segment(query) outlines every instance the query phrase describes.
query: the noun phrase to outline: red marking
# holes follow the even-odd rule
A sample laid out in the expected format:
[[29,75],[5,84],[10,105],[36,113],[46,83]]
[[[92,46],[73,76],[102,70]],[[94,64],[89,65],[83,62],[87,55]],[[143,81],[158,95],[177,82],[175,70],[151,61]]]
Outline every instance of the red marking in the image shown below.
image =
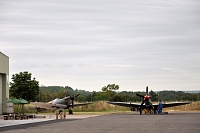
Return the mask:
[[151,97],[147,95],[145,97],[144,95],[144,100],[147,101],[149,101]]

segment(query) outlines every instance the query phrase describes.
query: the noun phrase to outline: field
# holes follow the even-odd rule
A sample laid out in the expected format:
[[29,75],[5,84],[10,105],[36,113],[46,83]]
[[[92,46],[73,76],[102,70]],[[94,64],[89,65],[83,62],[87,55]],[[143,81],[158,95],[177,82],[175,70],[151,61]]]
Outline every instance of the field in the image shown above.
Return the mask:
[[189,104],[175,107],[167,108],[163,110],[165,111],[200,111],[200,101],[196,102],[193,102]]

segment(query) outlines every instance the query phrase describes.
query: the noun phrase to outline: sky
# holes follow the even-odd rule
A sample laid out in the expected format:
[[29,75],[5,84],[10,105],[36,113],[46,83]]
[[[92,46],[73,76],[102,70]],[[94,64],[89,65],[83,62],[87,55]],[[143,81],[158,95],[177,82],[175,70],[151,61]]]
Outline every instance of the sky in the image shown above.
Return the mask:
[[194,0],[121,0],[34,0],[0,0],[0,51],[9,57],[9,75],[10,83],[13,74],[27,71],[32,74],[32,79],[34,76],[40,85],[49,86],[69,86],[75,89],[91,91],[101,91],[101,88],[109,84],[115,84],[119,85],[119,91],[145,91],[146,86],[149,86],[149,90],[157,91],[166,90],[175,90],[179,91],[188,90],[200,90],[200,7],[200,0]]

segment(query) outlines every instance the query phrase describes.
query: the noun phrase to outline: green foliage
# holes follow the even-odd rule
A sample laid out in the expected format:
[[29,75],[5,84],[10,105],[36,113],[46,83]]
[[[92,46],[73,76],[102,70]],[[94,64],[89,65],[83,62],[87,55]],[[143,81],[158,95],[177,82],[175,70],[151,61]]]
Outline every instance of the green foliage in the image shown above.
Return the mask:
[[200,93],[198,93],[197,96],[197,101],[200,101]]
[[158,94],[155,92],[151,90],[149,93],[149,94],[151,97],[151,101],[157,101],[158,99]]
[[[80,94],[75,100],[75,101],[80,102],[90,102],[105,101],[132,102],[141,102],[141,98],[135,95],[138,93],[145,96],[146,92],[137,92],[129,91],[115,92],[116,88],[114,87],[115,85],[111,84],[113,85],[104,86],[102,89],[102,91],[98,92],[95,91],[91,92],[83,90],[79,90],[77,89],[73,90],[71,87],[67,86],[64,87],[60,86],[54,86],[40,87],[40,94],[39,101],[46,102],[50,101],[56,98],[61,98],[65,96],[66,96],[66,92],[68,92],[71,94],[76,94],[74,95]],[[174,92],[176,91],[165,91],[155,92],[151,90],[149,93],[149,94],[151,97],[152,102],[158,102],[159,99],[163,101],[197,101],[198,99],[198,95],[194,93],[194,94],[182,92],[183,91]],[[158,95],[159,93],[159,97]]]
[[118,90],[119,89],[119,85],[112,84],[108,84],[107,86],[102,87],[102,91],[106,93],[107,95],[107,99],[110,99],[111,96],[112,98],[115,94],[114,90]]
[[159,96],[162,101],[198,101],[198,93],[186,93],[182,91],[160,91],[159,94],[161,96]]
[[120,89],[119,88],[119,85],[112,84],[108,84],[107,86],[102,87],[102,91],[106,92],[110,92],[116,90]]
[[[139,92],[127,91],[117,92],[115,91],[119,89],[119,85],[113,84],[109,84],[106,86],[102,87],[102,91],[98,92],[95,91],[91,92],[83,90],[73,89],[69,86],[43,86],[39,87],[39,83],[35,78],[31,79],[31,73],[25,72],[21,72],[18,74],[14,74],[11,78],[13,82],[10,82],[10,97],[21,98],[25,99],[29,101],[35,101],[48,102],[56,98],[62,98],[69,95],[76,95],[81,94],[74,100],[77,102],[89,102],[106,101],[127,102],[141,102],[141,98],[135,95],[138,93],[142,95],[146,95],[146,92]],[[155,92],[151,90],[149,94],[151,97],[152,102],[157,102],[159,99],[163,101],[200,101],[200,93],[187,93],[180,91],[165,91]]]
[[118,94],[119,95],[115,95],[108,100],[110,101],[119,102],[123,102],[124,101],[122,96]]
[[80,102],[90,101],[91,99],[91,93],[87,91],[83,90],[77,90],[79,89],[73,90],[71,87],[67,86],[64,87],[60,86],[44,86],[40,87],[39,95],[38,100],[39,101],[43,102],[47,102],[52,100],[56,98],[62,98],[66,96],[72,95],[76,95],[81,94],[74,100]]
[[35,78],[31,79],[32,74],[27,72],[26,70],[25,72],[21,72],[18,74],[13,74],[11,80],[12,78],[12,82],[10,82],[10,95],[11,97],[20,98],[26,99],[28,101],[35,101],[37,99],[39,92],[39,83]]
[[130,111],[130,108],[123,107],[119,106],[112,105],[107,103],[104,101],[97,101],[99,102],[95,102],[86,106],[83,106],[75,107],[73,111],[76,112],[110,112],[125,111]]

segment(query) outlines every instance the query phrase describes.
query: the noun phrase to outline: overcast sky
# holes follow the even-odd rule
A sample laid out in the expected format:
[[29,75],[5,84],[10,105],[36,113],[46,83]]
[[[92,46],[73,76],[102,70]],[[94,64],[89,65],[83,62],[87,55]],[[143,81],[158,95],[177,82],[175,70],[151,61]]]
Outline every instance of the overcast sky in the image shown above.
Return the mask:
[[25,71],[32,73],[32,77],[39,81],[40,85],[51,86],[70,86],[74,89],[80,89],[90,91],[100,91],[103,86],[114,83],[120,86],[120,91],[145,91],[146,85],[151,90],[157,91],[162,90],[200,90],[200,0],[95,0],[0,0],[0,51],[9,57],[10,67],[10,79],[13,74]]

